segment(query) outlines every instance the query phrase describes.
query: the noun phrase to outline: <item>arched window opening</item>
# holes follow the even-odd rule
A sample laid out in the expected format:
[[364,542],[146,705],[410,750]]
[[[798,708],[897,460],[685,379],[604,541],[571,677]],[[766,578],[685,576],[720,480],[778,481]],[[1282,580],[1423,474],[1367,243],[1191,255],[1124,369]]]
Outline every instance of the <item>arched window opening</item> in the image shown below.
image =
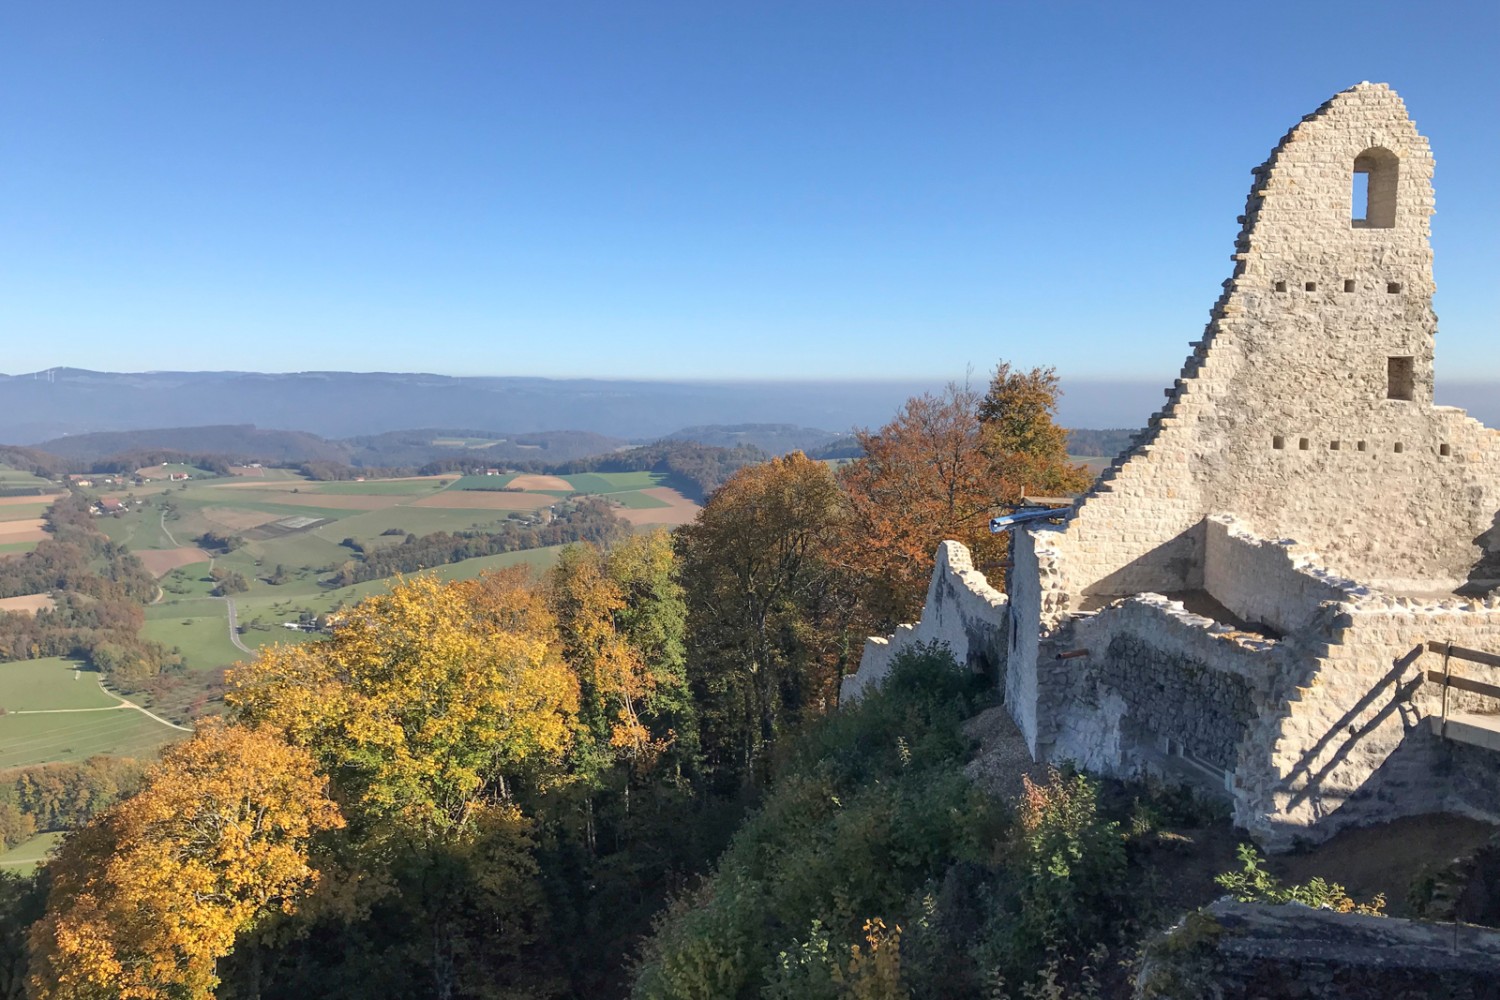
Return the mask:
[[1372,147],[1356,157],[1353,167],[1351,198],[1351,224],[1353,228],[1390,228],[1394,226],[1396,209],[1399,162],[1394,153],[1382,147]]

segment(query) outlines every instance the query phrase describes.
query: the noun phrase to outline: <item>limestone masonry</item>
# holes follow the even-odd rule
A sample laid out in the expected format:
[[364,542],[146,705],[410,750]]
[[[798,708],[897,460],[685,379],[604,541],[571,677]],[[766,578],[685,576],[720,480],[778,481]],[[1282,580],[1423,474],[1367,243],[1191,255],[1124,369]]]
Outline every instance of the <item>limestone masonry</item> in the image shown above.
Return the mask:
[[[1228,282],[1163,409],[1096,485],[1055,523],[1013,528],[1006,595],[992,588],[957,542],[941,546],[921,623],[867,643],[859,673],[844,679],[847,698],[879,680],[902,645],[946,641],[960,659],[993,672],[1034,756],[1116,774],[1155,773],[1231,797],[1235,820],[1275,850],[1322,839],[1347,826],[1439,810],[1500,815],[1500,701],[1472,689],[1500,682],[1500,669],[1424,650],[1433,641],[1500,655],[1500,435],[1454,408],[1432,406],[1435,321],[1429,220],[1433,210],[1433,157],[1397,95],[1384,84],[1363,83],[1336,95],[1289,132],[1254,175]],[[1427,671],[1448,671],[1455,684],[1423,680]]]

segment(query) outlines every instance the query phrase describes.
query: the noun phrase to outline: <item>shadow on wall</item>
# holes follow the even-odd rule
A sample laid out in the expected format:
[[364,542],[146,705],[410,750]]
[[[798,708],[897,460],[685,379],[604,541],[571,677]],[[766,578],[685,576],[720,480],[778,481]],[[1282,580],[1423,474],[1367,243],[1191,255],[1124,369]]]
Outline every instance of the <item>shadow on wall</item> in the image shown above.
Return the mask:
[[1205,524],[1202,521],[1096,581],[1084,586],[1085,607],[1080,610],[1094,610],[1114,599],[1144,593],[1167,593],[1197,590],[1203,588],[1205,553]]
[[1500,512],[1497,512],[1489,529],[1473,539],[1474,544],[1482,550],[1482,554],[1469,571],[1466,582],[1456,592],[1463,596],[1484,596],[1500,586]]
[[[1420,675],[1404,683],[1400,679],[1424,651],[1419,645],[1394,662],[1391,669],[1354,705],[1306,750],[1286,778],[1288,784],[1301,780],[1301,787],[1292,794],[1289,804],[1294,809],[1315,795],[1321,796],[1323,780],[1357,749],[1362,739],[1373,732],[1395,713],[1401,712],[1404,729],[1408,734],[1423,721],[1411,705],[1412,697],[1423,682]],[[1382,698],[1389,691],[1389,699],[1375,715],[1362,725],[1356,725],[1355,720],[1372,705]],[[1317,762],[1327,748],[1337,742],[1337,747],[1320,767]]]

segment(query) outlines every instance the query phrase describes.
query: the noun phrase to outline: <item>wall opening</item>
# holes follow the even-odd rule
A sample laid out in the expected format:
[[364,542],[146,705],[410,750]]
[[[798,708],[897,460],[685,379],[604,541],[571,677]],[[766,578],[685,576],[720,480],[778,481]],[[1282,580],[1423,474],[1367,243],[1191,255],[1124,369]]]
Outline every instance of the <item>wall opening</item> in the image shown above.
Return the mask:
[[1387,282],[1387,294],[1399,294],[1403,288],[1400,282]]
[[1400,442],[1395,442],[1393,449],[1394,453],[1400,454],[1404,452],[1404,445]]
[[1410,401],[1414,399],[1414,357],[1389,357],[1387,372],[1388,379],[1387,392],[1387,399]]
[[1317,289],[1317,283],[1309,281],[1305,283],[1305,291],[1310,292],[1315,292]]
[[1299,438],[1299,449],[1304,451],[1309,450],[1310,444],[1309,438]]
[[1286,292],[1287,288],[1287,283],[1283,280],[1274,282],[1274,290],[1277,292]]
[[1283,436],[1278,435],[1273,437],[1272,447],[1276,450],[1280,450],[1284,449],[1285,444]]
[[1451,448],[1449,444],[1444,443],[1439,446],[1439,454],[1443,457],[1451,457]]
[[1345,279],[1343,283],[1343,291],[1346,293],[1354,293],[1356,285],[1354,279]]
[[1382,147],[1372,147],[1359,155],[1354,161],[1351,189],[1351,224],[1353,228],[1393,228],[1395,220],[1399,166],[1399,160],[1393,152]]
[[1329,446],[1331,451],[1340,451],[1340,441],[1336,440],[1331,441]]
[[1357,450],[1360,452],[1364,452],[1368,449],[1365,441],[1362,440],[1357,443]]

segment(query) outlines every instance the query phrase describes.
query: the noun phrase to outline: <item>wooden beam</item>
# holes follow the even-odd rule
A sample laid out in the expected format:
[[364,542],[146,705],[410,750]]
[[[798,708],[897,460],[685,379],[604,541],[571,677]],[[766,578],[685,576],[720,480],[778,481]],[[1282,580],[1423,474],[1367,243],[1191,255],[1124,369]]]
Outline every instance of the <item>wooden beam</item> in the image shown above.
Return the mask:
[[1439,671],[1426,671],[1426,680],[1442,684],[1446,681],[1447,686],[1456,689],[1495,698],[1500,698],[1500,685],[1490,684],[1465,678],[1446,675]]
[[1500,655],[1478,651],[1437,641],[1429,641],[1426,647],[1427,651],[1448,655],[1455,659],[1459,659],[1495,667],[1500,667]]

